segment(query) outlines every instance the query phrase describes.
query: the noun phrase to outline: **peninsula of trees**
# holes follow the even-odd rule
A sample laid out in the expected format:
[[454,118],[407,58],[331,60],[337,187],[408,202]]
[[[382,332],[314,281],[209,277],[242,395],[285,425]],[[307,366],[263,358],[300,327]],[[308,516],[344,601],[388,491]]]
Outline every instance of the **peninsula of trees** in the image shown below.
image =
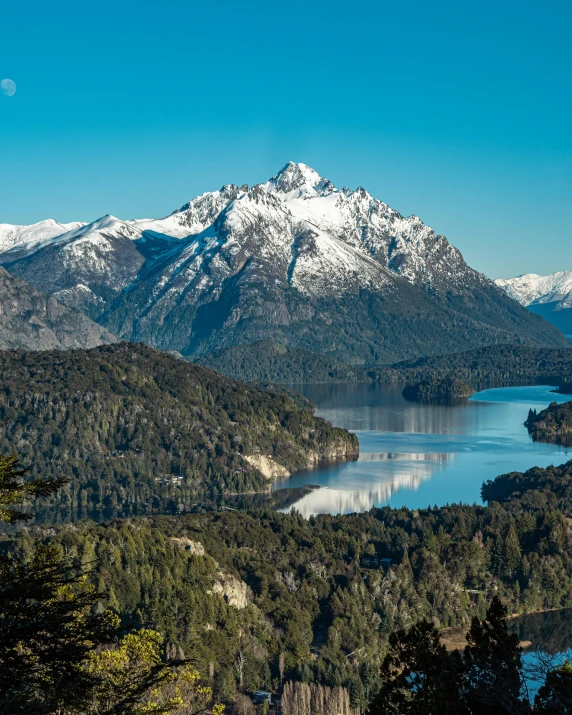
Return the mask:
[[534,441],[539,441],[560,444],[567,447],[572,445],[572,401],[566,403],[560,404],[553,402],[545,409],[538,412],[534,409],[530,409],[525,425]]
[[335,427],[292,400],[284,390],[264,391],[232,380],[207,369],[139,344],[120,343],[88,350],[42,352],[0,351],[0,448],[6,455],[18,449],[24,466],[30,468],[32,477],[63,477],[69,481],[68,487],[35,507],[36,514],[44,519],[85,516],[106,510],[109,516],[188,510],[199,498],[213,499],[223,494],[268,490],[273,476],[285,476],[323,460],[356,459],[360,450],[356,435]]

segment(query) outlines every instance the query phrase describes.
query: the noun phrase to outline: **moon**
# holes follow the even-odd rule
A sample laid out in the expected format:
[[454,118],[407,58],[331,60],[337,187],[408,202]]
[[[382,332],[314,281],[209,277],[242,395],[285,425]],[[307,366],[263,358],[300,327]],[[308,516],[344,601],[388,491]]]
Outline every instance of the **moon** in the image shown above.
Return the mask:
[[9,97],[13,96],[16,92],[16,83],[12,80],[7,78],[0,81],[0,90],[4,95]]

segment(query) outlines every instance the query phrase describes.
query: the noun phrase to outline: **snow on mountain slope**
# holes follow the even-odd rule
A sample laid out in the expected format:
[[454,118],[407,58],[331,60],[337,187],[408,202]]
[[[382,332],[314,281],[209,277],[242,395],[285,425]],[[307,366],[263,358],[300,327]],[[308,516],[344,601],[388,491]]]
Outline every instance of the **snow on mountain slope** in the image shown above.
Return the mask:
[[[313,293],[328,286],[339,288],[341,270],[355,287],[363,274],[363,287],[371,286],[373,265],[377,263],[412,283],[437,288],[463,282],[481,281],[482,277],[466,265],[458,251],[415,216],[405,218],[360,187],[355,191],[339,189],[308,166],[290,162],[269,181],[256,187],[257,195],[266,194],[276,200],[275,208],[288,217],[282,229],[294,260],[290,273],[293,285]],[[80,262],[90,270],[107,270],[102,254],[112,252],[111,243],[118,238],[137,241],[143,237],[161,239],[159,246],[168,251],[174,248],[167,239],[191,240],[207,230],[214,230],[215,223],[232,204],[233,208],[225,220],[230,226],[249,200],[248,187],[230,184],[217,191],[204,193],[163,219],[138,219],[126,222],[109,215],[90,224],[62,225],[50,220],[26,227],[0,226],[0,263],[8,264],[49,246],[61,245],[71,270],[75,270]],[[268,235],[259,245],[261,253],[272,251],[272,243]],[[310,290],[307,282],[300,279],[301,274],[315,276],[316,282]],[[264,220],[259,220],[259,226],[264,229]],[[233,233],[245,232],[244,226]],[[334,262],[328,269],[328,259]]]
[[47,219],[31,225],[22,225],[0,224],[0,252],[11,250],[18,248],[24,250],[29,250],[35,247],[39,247],[57,236],[85,225],[80,222],[76,222],[65,224],[59,223],[53,219]]
[[465,263],[459,251],[415,216],[404,217],[362,189],[339,189],[307,165],[290,163],[268,181],[250,188],[231,184],[196,197],[165,218],[124,221],[110,215],[57,235],[53,232],[42,241],[0,252],[0,261],[8,270],[72,307],[79,308],[121,337],[191,354],[213,350],[218,347],[267,338],[350,360],[376,362],[473,347],[492,342],[533,341],[550,344],[559,340],[558,332],[511,301],[500,288]]
[[509,279],[498,279],[494,282],[502,288],[513,298],[525,306],[533,304],[558,303],[561,308],[572,308],[572,271],[561,271],[547,276],[542,276],[535,274],[527,274]]
[[[107,215],[89,224],[76,227],[71,230],[51,238],[46,238],[39,244],[32,245],[25,252],[23,245],[0,254],[0,262],[11,272],[68,305],[86,312],[92,319],[97,319],[108,303],[136,278],[146,259],[141,249],[150,241],[144,241],[142,232],[130,224],[112,216]],[[159,240],[161,246],[165,243]]]
[[416,216],[405,218],[362,188],[351,191],[346,188],[339,190],[330,182],[305,165],[290,163],[268,182],[262,185],[265,191],[278,195],[296,220],[304,222],[336,237],[355,248],[366,253],[382,265],[413,283],[436,286],[469,278],[479,280],[478,274],[467,266],[458,250],[451,246],[443,236],[437,235]]
[[572,271],[562,271],[546,276],[542,276],[535,274],[527,274],[509,279],[498,279],[494,282],[506,291],[508,295],[536,314],[544,318],[568,336],[572,336]]

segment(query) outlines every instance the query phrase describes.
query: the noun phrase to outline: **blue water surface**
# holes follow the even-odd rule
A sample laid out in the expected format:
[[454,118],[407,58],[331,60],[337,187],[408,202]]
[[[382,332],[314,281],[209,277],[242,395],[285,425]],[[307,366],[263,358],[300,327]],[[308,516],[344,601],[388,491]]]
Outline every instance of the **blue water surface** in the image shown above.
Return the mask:
[[317,414],[357,434],[360,442],[359,461],[329,465],[297,474],[274,484],[274,491],[313,485],[321,488],[309,490],[292,504],[303,514],[363,512],[374,506],[390,505],[396,507],[420,508],[458,502],[481,503],[480,492],[482,482],[509,471],[522,471],[531,467],[562,463],[572,458],[571,450],[556,445],[533,442],[523,424],[530,408],[541,410],[553,401],[566,402],[571,396],[553,394],[550,386],[512,387],[483,390],[459,406],[423,405],[405,400],[401,394],[402,386],[373,384],[302,385],[297,388],[318,406]]

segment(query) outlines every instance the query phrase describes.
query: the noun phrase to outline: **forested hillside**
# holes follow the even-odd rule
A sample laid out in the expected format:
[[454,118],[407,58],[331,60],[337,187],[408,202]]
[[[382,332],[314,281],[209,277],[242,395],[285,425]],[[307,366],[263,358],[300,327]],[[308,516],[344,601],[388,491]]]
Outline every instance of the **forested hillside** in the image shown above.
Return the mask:
[[462,380],[474,387],[483,384],[533,384],[538,383],[559,385],[572,382],[572,348],[539,348],[511,345],[491,346],[471,351],[454,353],[400,362],[390,365],[365,367],[344,365],[334,360],[306,351],[289,348],[270,342],[259,342],[218,351],[200,359],[200,363],[237,379],[253,382],[295,383],[372,381],[385,382],[419,382],[423,380],[450,378]]
[[402,394],[406,399],[426,404],[431,404],[452,405],[462,401],[474,394],[474,390],[463,381],[448,377],[429,380],[424,380],[415,384],[407,384],[403,390]]
[[387,650],[389,634],[427,618],[439,627],[468,624],[472,615],[483,617],[492,593],[500,596],[512,612],[572,606],[572,542],[569,485],[572,478],[572,461],[561,467],[503,476],[483,488],[489,506],[454,506],[417,510],[379,508],[362,515],[321,516],[307,520],[296,514],[283,514],[269,511],[195,514],[173,517],[142,517],[99,525],[84,522],[55,528],[33,527],[18,537],[4,537],[4,547],[19,553],[29,552],[35,542],[59,544],[76,563],[98,564],[91,578],[100,590],[109,589],[108,604],[119,611],[124,622],[155,627],[196,662],[202,672],[211,672],[216,695],[229,702],[239,690],[274,689],[287,679],[348,687],[354,705],[367,703],[379,687],[379,666]]
[[299,383],[344,382],[364,381],[368,379],[362,367],[347,366],[333,358],[295,347],[288,347],[272,341],[267,340],[245,345],[240,345],[215,351],[194,360],[198,364],[206,366],[225,374],[247,382]]
[[572,380],[572,348],[542,348],[508,345],[496,346],[492,345],[481,349],[401,362],[386,368],[373,369],[370,373],[371,378],[382,382],[407,380],[412,381],[442,377],[454,377],[474,385],[486,383],[507,384],[551,384],[558,385]]
[[48,503],[34,507],[37,515],[48,518],[76,517],[107,509],[112,514],[175,512],[190,508],[198,497],[267,489],[271,475],[283,476],[324,459],[357,458],[359,446],[355,436],[333,426],[294,403],[286,393],[262,391],[226,378],[214,372],[141,345],[124,343],[90,350],[42,352],[34,353],[18,351],[0,353],[0,449],[5,455],[17,451],[33,477],[67,477],[70,484]]

